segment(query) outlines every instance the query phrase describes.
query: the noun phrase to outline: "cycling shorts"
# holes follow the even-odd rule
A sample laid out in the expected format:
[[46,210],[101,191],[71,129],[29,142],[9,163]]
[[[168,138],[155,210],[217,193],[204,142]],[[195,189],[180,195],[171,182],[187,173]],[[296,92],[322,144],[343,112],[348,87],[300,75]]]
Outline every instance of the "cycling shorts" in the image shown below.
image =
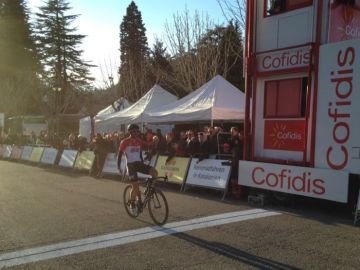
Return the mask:
[[137,162],[128,163],[127,165],[129,177],[130,182],[131,181],[137,181],[138,179],[137,173],[148,174],[153,167],[144,163],[140,161],[135,161]]

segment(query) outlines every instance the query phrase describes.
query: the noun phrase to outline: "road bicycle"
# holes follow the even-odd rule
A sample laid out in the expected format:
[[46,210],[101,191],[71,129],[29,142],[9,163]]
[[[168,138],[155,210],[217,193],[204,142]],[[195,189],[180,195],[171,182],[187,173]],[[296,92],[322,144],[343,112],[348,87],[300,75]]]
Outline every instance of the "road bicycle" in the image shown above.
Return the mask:
[[141,212],[147,207],[151,218],[155,224],[160,225],[165,224],[168,218],[169,210],[167,201],[165,196],[162,191],[154,186],[155,181],[160,180],[164,180],[165,183],[169,179],[165,176],[166,177],[147,178],[144,185],[139,187],[141,196],[134,202],[132,202],[130,194],[133,185],[130,184],[126,186],[123,194],[123,198],[125,209],[127,213],[130,217],[134,218],[138,217]]

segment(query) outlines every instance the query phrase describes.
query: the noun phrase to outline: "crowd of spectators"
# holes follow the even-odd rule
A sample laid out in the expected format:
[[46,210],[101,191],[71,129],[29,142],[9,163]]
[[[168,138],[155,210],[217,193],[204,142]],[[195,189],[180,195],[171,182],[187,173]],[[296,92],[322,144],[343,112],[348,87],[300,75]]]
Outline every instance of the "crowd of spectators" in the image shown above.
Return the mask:
[[[179,131],[175,129],[171,132],[163,135],[159,128],[155,131],[145,128],[142,138],[148,143],[149,147],[145,159],[151,159],[152,156],[161,155],[167,155],[169,160],[174,157],[196,157],[200,160],[208,158],[215,158],[227,160],[229,165],[232,166],[232,173],[231,178],[237,179],[237,172],[238,160],[242,159],[243,145],[243,132],[236,127],[231,127],[229,131],[224,131],[221,127],[215,126],[210,126],[199,130],[191,129]],[[128,135],[123,132],[117,132],[101,134],[97,134],[89,141],[85,138],[73,133],[68,134],[65,136],[49,136],[46,131],[42,131],[38,136],[33,131],[30,136],[18,135],[9,135],[3,134],[0,138],[0,143],[5,144],[28,145],[45,145],[54,147],[60,150],[65,149],[73,149],[81,152],[87,149],[94,151],[96,159],[94,171],[97,175],[101,173],[108,152],[117,154],[121,140]]]

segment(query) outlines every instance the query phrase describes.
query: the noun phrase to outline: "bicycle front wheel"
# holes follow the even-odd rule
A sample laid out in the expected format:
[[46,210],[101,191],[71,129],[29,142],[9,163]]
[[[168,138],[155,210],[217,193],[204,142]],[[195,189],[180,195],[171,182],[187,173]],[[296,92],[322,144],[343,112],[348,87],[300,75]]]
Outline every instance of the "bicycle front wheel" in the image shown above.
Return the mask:
[[151,219],[153,220],[155,224],[160,225],[161,225],[165,224],[168,218],[169,211],[168,206],[168,204],[164,194],[160,190],[154,189],[152,193],[148,202],[148,208]]

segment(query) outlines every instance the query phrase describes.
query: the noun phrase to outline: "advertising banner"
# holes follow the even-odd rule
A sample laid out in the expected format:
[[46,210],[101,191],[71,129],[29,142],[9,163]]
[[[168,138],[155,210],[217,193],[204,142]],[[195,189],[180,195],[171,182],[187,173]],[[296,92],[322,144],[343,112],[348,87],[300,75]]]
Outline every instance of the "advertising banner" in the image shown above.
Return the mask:
[[34,162],[40,162],[42,154],[43,154],[44,148],[45,147],[34,147],[32,151],[31,155],[29,159],[29,161]]
[[348,172],[332,170],[320,169],[305,167],[283,165],[267,163],[244,161],[239,161],[239,184],[246,186],[281,192],[310,197],[340,202],[344,203],[347,202],[348,188]]
[[10,158],[12,150],[12,145],[4,145],[3,156],[3,158]]
[[348,3],[343,3],[340,1],[335,1],[333,0],[330,6],[330,14],[329,37],[329,43],[342,41],[360,38],[360,0],[354,0],[352,4],[351,1],[347,1]]
[[23,149],[21,156],[21,160],[28,161],[31,155],[33,148],[34,147],[28,146],[24,146]]
[[179,157],[175,157],[170,160],[166,163],[166,161],[168,157],[166,156],[159,156],[156,165],[156,170],[158,171],[158,175],[161,176],[167,176],[170,182],[183,183],[185,179],[189,163],[190,163],[190,158]]
[[78,154],[78,155],[75,162],[75,168],[81,170],[91,170],[92,167],[95,159],[95,155],[93,151],[83,151]]
[[72,168],[73,168],[74,164],[75,161],[78,153],[79,152],[75,150],[71,150],[67,149],[65,150],[64,150],[61,156],[60,163],[59,161],[59,166],[63,167]]
[[219,160],[207,159],[199,161],[197,158],[193,158],[190,163],[189,170],[186,180],[186,184],[206,187],[218,189],[226,189],[227,185],[229,179],[231,168],[230,166],[224,166],[221,164],[224,160]]
[[359,40],[350,40],[341,42],[324,45],[320,47],[320,56],[319,77],[317,107],[316,132],[315,161],[315,167],[324,168],[328,168],[336,170],[346,170],[352,173],[360,174],[360,103],[360,44]]
[[14,160],[19,160],[21,158],[22,148],[23,147],[17,146],[13,146],[10,158]]
[[270,72],[275,72],[288,70],[308,67],[310,63],[310,46],[305,46],[301,47],[273,51],[261,53],[257,55],[256,64],[257,62],[257,70],[259,73]]
[[[119,174],[119,170],[117,168],[117,157],[116,153],[108,153],[105,160],[104,167],[103,165],[102,173],[111,174],[115,174],[115,175]],[[124,155],[122,156],[122,160],[120,164],[122,172],[123,171],[124,171],[126,167],[126,159]]]
[[281,150],[294,151],[305,151],[305,130],[306,124],[305,120],[265,120],[264,146],[265,149]]
[[42,156],[40,162],[43,164],[50,165],[54,165],[58,154],[58,150],[54,148],[45,148]]

